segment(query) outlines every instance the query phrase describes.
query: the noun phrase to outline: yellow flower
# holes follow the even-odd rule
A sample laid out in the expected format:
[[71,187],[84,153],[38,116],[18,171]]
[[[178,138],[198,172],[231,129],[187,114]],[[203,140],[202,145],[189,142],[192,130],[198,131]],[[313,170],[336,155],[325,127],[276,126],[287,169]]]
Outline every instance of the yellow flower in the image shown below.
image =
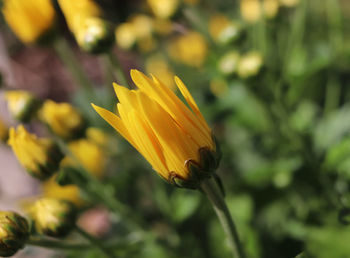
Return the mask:
[[90,53],[101,53],[107,51],[111,47],[114,40],[114,36],[109,23],[102,19],[101,20],[102,11],[99,7],[94,1],[90,0],[58,0],[59,4],[66,19],[69,28],[72,32],[76,38],[77,42],[82,49]]
[[257,75],[261,68],[263,63],[263,58],[260,53],[255,51],[251,51],[240,58],[238,65],[238,72],[237,70],[238,75],[242,78],[246,78]]
[[29,227],[28,223],[25,218],[14,212],[6,211],[0,211],[0,257],[6,257],[14,255],[19,249],[23,248],[29,236]]
[[40,119],[47,124],[54,133],[61,137],[65,139],[70,139],[78,137],[82,135],[85,130],[85,122],[79,111],[72,106],[68,103],[57,103],[51,100],[46,100],[43,105],[39,113]]
[[226,75],[230,75],[236,72],[239,62],[239,57],[240,59],[239,53],[235,51],[229,51],[229,52],[222,56],[218,62],[218,67],[219,71]]
[[240,4],[240,8],[241,14],[244,19],[245,20],[250,23],[254,23],[258,21],[261,17],[262,12],[261,11],[261,4],[259,0],[241,0]]
[[210,89],[213,94],[217,97],[220,97],[225,95],[228,91],[228,87],[227,82],[223,79],[219,78],[215,78],[210,81]]
[[38,233],[43,234],[54,237],[64,237],[73,227],[75,223],[76,215],[75,209],[72,203],[68,202],[68,201],[51,198],[43,198],[38,200],[30,207],[28,211],[30,215],[34,222],[35,228]]
[[0,141],[6,141],[6,140],[8,136],[8,128],[4,122],[0,119]]
[[212,16],[209,21],[209,31],[210,35],[216,42],[225,44],[238,37],[240,33],[240,26],[227,18],[225,15],[219,14],[215,14],[217,15]]
[[22,42],[27,43],[33,43],[38,41],[49,30],[53,27],[55,19],[55,12],[51,2],[51,0],[37,0],[33,1],[23,0],[7,0],[3,2],[3,7],[2,11],[4,15],[6,21],[13,31]]
[[218,152],[209,127],[194,100],[184,84],[178,77],[175,77],[175,81],[191,110],[167,87],[154,76],[152,80],[137,70],[132,70],[131,75],[132,79],[139,89],[137,90],[129,90],[123,86],[115,85],[116,94],[120,102],[117,106],[119,115],[117,115],[100,107],[93,105],[94,109],[140,152],[158,174],[167,181],[176,185],[191,188],[196,188],[201,179],[210,175],[218,165]]
[[136,33],[135,32],[134,26],[132,23],[126,22],[127,23],[123,23],[118,26],[115,31],[115,35],[116,41],[119,47],[123,49],[128,49],[132,48],[136,41],[137,37]]
[[147,0],[147,2],[151,9],[155,15],[156,16],[160,18],[168,18],[172,16],[176,11],[178,7],[179,3],[179,0]]
[[63,156],[57,145],[49,139],[45,138],[38,138],[33,134],[31,134],[21,125],[17,127],[17,132],[14,128],[10,128],[8,144],[11,146],[18,160],[21,164],[31,175],[40,179],[45,179],[51,176],[58,168],[58,166]]
[[193,31],[181,36],[171,43],[168,50],[171,57],[175,60],[181,62],[190,66],[199,67],[203,64],[206,58],[208,50],[208,47],[206,42],[202,35],[197,32]]
[[12,91],[7,91],[5,94],[5,99],[7,100],[8,104],[8,108],[12,115],[18,120],[22,122],[28,122],[36,113],[36,112],[40,105],[39,101],[30,93],[26,91],[20,90],[10,90]]
[[164,58],[160,55],[154,55],[147,59],[145,66],[147,73],[155,75],[164,85],[168,86],[170,89],[175,90],[175,84],[173,78],[174,78],[174,74],[172,70],[169,66]]
[[55,180],[56,180],[56,176],[53,176],[42,184],[42,193],[44,197],[60,199],[72,202],[73,203],[78,206],[80,206],[85,203],[84,202],[81,196],[79,187],[75,185],[68,185],[62,186],[58,184]]
[[108,142],[109,138],[107,134],[102,130],[98,128],[94,127],[89,127],[86,131],[86,136],[88,140],[98,145],[99,146],[106,146]]
[[[94,142],[90,140],[86,139],[81,139],[76,141],[70,142],[68,146],[70,150],[74,156],[81,164],[87,171],[97,178],[103,178],[106,162],[105,154],[102,147]],[[44,182],[42,190],[43,190],[43,196],[48,197],[66,200],[70,201],[79,206],[85,203],[80,194],[80,191],[78,187],[74,185],[66,185],[62,186],[57,183],[54,176],[46,182]],[[76,165],[73,159],[66,157],[61,163],[61,168],[64,170],[65,167],[70,167]],[[69,174],[69,171],[65,172]]]

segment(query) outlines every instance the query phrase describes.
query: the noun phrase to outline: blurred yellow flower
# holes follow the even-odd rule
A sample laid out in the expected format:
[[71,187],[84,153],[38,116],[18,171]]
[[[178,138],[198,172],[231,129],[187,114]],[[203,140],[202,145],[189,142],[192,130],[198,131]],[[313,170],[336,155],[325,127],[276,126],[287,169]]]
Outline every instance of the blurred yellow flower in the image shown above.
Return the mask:
[[74,35],[79,46],[84,50],[91,53],[100,53],[109,50],[109,48],[112,44],[114,39],[113,33],[109,25],[105,20],[101,18],[102,14],[102,11],[98,5],[92,0],[58,0],[59,4],[66,19],[69,28]]
[[140,38],[137,43],[138,48],[142,53],[146,53],[150,52],[156,48],[157,44],[157,42],[154,37],[150,35],[151,36]]
[[240,31],[240,26],[236,23],[232,21],[227,17],[225,15],[219,14],[215,14],[210,18],[209,23],[209,31],[210,35],[213,39],[215,41],[219,43],[227,43],[235,38],[239,35]]
[[224,79],[220,78],[215,78],[210,81],[210,89],[213,94],[217,97],[220,97],[227,93],[228,89],[228,87],[227,83]]
[[109,138],[106,133],[102,130],[98,128],[94,127],[89,127],[86,131],[86,135],[87,139],[96,144],[100,146],[104,146],[107,145]]
[[171,90],[175,90],[175,86],[174,79],[173,79],[175,75],[174,73],[162,55],[153,55],[146,60],[145,67],[147,73],[150,74],[155,75],[164,85],[168,86]]
[[[84,168],[94,176],[98,178],[102,178],[105,169],[106,161],[105,154],[102,147],[94,142],[90,140],[86,139],[81,139],[76,141],[70,142],[68,146],[70,150],[74,156],[81,164]],[[68,185],[62,186],[58,184],[55,180],[57,178],[53,177],[51,179],[43,183],[42,188],[44,198],[45,197],[55,198],[70,201],[79,206],[85,203],[84,202],[80,194],[80,191],[78,187],[74,185]],[[74,160],[67,156],[61,163],[61,168],[68,166],[76,166]]]
[[247,78],[252,76],[257,75],[261,68],[263,63],[263,59],[262,55],[258,52],[254,51],[252,51],[242,56],[240,60],[239,61],[237,74],[242,78]]
[[161,35],[167,35],[171,33],[173,29],[173,25],[171,20],[168,19],[156,18],[153,20],[154,30],[155,32]]
[[55,12],[51,2],[51,0],[37,0],[33,1],[23,0],[5,0],[7,1],[2,1],[3,5],[2,11],[5,19],[7,23],[20,40],[25,43],[33,43],[38,41],[49,30],[53,27],[55,19]]
[[55,180],[56,180],[56,176],[53,176],[42,184],[42,194],[44,197],[60,199],[70,201],[75,204],[75,205],[80,206],[84,204],[79,188],[75,185],[68,185],[62,186],[58,184]]
[[211,131],[193,98],[181,80],[175,76],[175,81],[184,98],[191,109],[190,109],[166,86],[155,77],[149,78],[142,73],[136,70],[131,70],[131,75],[132,79],[139,89],[137,90],[129,90],[122,86],[115,84],[115,90],[120,103],[117,105],[119,116],[98,106],[93,105],[94,109],[112,126],[140,152],[158,174],[167,181],[176,185],[191,188],[196,188],[201,178],[208,176],[208,172],[212,172],[218,166],[217,148],[212,136]]
[[28,212],[34,222],[35,228],[38,233],[54,237],[64,237],[72,229],[75,224],[76,214],[73,204],[67,201],[53,198],[43,198],[36,201],[32,206],[28,208]]
[[40,179],[46,179],[56,172],[59,164],[63,156],[58,147],[53,141],[47,138],[37,138],[34,134],[30,134],[21,124],[17,128],[17,132],[14,128],[10,128],[8,144],[10,145],[18,160],[21,164],[31,175]]
[[219,59],[218,64],[218,68],[220,72],[226,75],[229,75],[237,71],[238,66],[240,57],[239,53],[236,51],[228,51],[230,52],[226,53]]
[[261,17],[261,4],[259,0],[241,0],[240,5],[240,9],[243,19],[250,23],[254,23],[258,21]]
[[115,34],[116,42],[119,47],[123,49],[128,49],[132,48],[135,43],[137,39],[137,36],[133,24],[129,22],[128,22],[120,24],[117,28],[116,27]]
[[159,17],[160,18],[168,18],[172,16],[176,11],[179,5],[179,0],[147,0],[147,2],[155,16]]
[[18,120],[22,122],[29,122],[33,115],[35,115],[37,110],[39,107],[39,101],[30,93],[26,91],[20,90],[10,90],[5,93],[5,98],[8,104],[8,108],[11,114]]
[[3,119],[0,119],[0,141],[6,141],[6,140],[8,136],[8,128],[6,124],[1,120]]
[[70,139],[75,138],[81,136],[84,131],[85,127],[85,122],[83,118],[78,110],[68,103],[57,103],[51,100],[46,100],[43,105],[39,112],[39,116],[42,121],[47,124],[52,131],[59,136],[65,139]]
[[168,51],[170,56],[175,60],[181,62],[190,66],[199,67],[203,64],[205,60],[207,55],[208,49],[207,43],[201,34],[194,31],[188,33],[180,36],[172,42],[170,43]]

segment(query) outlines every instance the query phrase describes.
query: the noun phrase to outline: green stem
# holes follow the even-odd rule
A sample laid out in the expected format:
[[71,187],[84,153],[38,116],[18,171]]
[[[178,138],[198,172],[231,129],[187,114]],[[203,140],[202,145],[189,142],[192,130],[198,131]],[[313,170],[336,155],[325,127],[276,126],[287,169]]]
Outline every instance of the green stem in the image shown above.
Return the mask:
[[111,258],[115,257],[113,253],[107,248],[104,245],[100,240],[92,236],[78,226],[75,227],[75,228],[77,232],[90,242],[92,244],[102,251],[105,255],[107,257]]
[[213,179],[208,179],[201,182],[201,187],[202,191],[206,194],[214,209],[225,232],[229,242],[229,244],[232,250],[234,257],[239,258],[243,258],[245,257],[243,249],[241,244],[239,238],[236,228],[229,211],[225,201],[219,188]]
[[117,78],[121,85],[125,86],[129,86],[129,85],[127,77],[124,72],[120,63],[118,59],[112,51],[111,51],[107,54],[108,58],[108,59],[116,78]]
[[64,38],[59,38],[54,41],[53,46],[56,52],[59,56],[61,60],[67,68],[68,68],[76,83],[82,87],[87,98],[88,97],[93,97],[93,93],[94,86],[81,68],[81,65],[75,57],[74,53]]

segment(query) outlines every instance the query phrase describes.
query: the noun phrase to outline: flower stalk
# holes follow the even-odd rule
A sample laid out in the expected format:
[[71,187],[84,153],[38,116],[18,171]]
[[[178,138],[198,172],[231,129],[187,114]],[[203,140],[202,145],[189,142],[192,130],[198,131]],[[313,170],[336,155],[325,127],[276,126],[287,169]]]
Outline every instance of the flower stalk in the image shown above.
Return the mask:
[[231,249],[233,254],[233,257],[238,258],[245,258],[245,255],[238,234],[236,227],[232,218],[229,211],[221,191],[219,187],[213,179],[206,179],[201,182],[201,190],[204,192],[211,203],[214,209],[225,232]]

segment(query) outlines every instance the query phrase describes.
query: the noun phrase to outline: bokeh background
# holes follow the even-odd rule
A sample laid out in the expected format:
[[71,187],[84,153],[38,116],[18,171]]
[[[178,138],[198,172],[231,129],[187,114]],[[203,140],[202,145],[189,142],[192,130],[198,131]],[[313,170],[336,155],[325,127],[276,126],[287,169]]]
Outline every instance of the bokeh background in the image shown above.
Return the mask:
[[[350,257],[350,202],[349,198],[350,154],[350,0],[247,0],[236,1],[220,0],[169,0],[131,1],[95,0],[103,11],[105,19],[111,23],[116,41],[110,51],[119,61],[124,72],[128,75],[131,68],[154,74],[178,94],[172,79],[175,74],[183,80],[193,95],[221,145],[223,156],[217,173],[223,182],[230,211],[237,224],[248,257],[285,258],[292,257],[343,258]],[[0,116],[8,128],[18,124],[8,110],[4,95],[7,90],[22,89],[30,92],[41,100],[50,100],[72,103],[94,127],[100,128],[109,140],[102,152],[104,166],[99,158],[91,162],[103,169],[99,178],[109,192],[140,217],[146,230],[154,232],[160,240],[152,243],[145,241],[137,245],[120,247],[116,252],[122,257],[231,257],[223,232],[205,196],[196,191],[177,189],[160,179],[138,153],[92,110],[91,101],[112,110],[117,101],[112,92],[112,81],[119,81],[112,68],[106,53],[92,54],[82,50],[72,34],[56,1],[52,1],[56,10],[55,37],[67,42],[79,65],[94,86],[92,99],[85,96],[52,44],[25,44],[19,40],[2,18],[0,26],[0,70],[2,81],[0,92]],[[60,190],[45,191],[45,184],[29,176],[19,164],[10,147],[4,142],[0,147],[0,208],[16,210],[23,214],[23,203],[45,194],[61,196]],[[122,217],[108,211],[104,205],[77,191],[83,203],[79,224],[102,239],[118,238],[127,239]],[[97,251],[58,251],[27,247],[15,257],[100,257]],[[27,125],[30,131],[45,136],[50,135],[41,122],[36,120]],[[164,7],[156,10],[157,4]],[[68,240],[78,237],[73,234]]]

